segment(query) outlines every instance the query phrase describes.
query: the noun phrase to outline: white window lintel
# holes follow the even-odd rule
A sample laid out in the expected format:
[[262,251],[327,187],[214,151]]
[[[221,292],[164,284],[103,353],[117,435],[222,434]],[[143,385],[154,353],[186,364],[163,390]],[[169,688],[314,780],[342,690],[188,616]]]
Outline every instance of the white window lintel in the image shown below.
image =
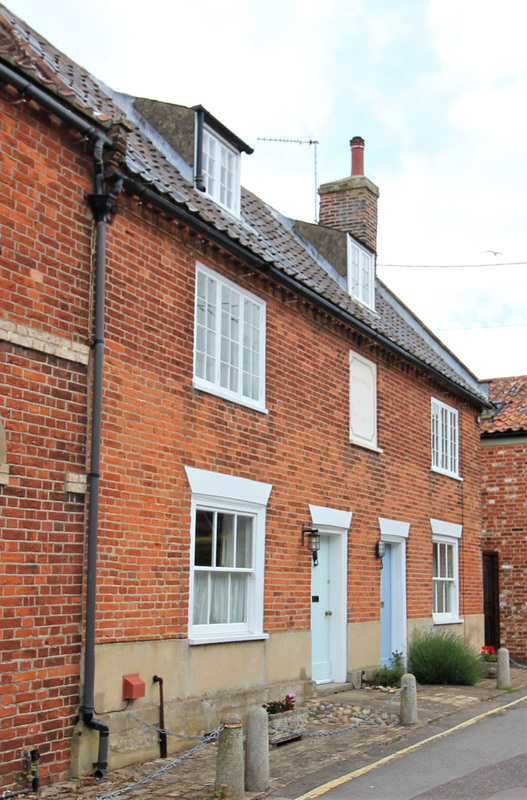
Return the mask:
[[430,520],[433,536],[442,536],[457,539],[461,539],[463,526],[460,524],[452,523],[445,521],[431,518]]
[[411,523],[383,518],[379,518],[379,523],[381,534],[381,539],[385,541],[395,541],[408,538],[410,526]]

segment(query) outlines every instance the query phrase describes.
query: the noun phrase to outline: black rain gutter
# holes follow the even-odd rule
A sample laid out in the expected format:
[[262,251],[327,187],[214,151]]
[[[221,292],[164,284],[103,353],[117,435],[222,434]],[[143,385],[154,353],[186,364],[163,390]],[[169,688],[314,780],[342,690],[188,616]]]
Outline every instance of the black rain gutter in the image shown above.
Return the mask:
[[277,267],[257,256],[247,248],[220,231],[212,228],[193,214],[122,173],[118,173],[123,182],[124,187],[134,194],[154,205],[224,249],[250,266],[264,272],[286,288],[300,295],[306,300],[387,349],[428,373],[457,394],[482,407],[493,408],[492,404],[460,386],[438,370],[424,362],[327,299],[287,274]]
[[100,455],[102,408],[102,391],[104,340],[105,296],[106,227],[108,214],[115,210],[115,201],[122,185],[117,175],[112,189],[104,194],[104,172],[103,155],[104,147],[113,147],[113,140],[64,105],[53,96],[44,91],[0,61],[0,80],[16,88],[23,97],[34,101],[74,128],[94,144],[94,193],[89,199],[95,222],[95,334],[93,344],[93,382],[91,436],[91,452],[88,534],[85,636],[85,645],[83,697],[80,709],[84,724],[99,734],[98,760],[94,765],[96,779],[102,778],[107,768],[109,729],[107,724],[94,717],[95,633],[97,551],[98,527]]
[[36,86],[4,63],[0,63],[0,80],[7,84],[14,86],[25,99],[33,100],[69,124],[89,139],[93,141],[102,137],[105,146],[113,146],[113,140],[82,118],[75,112],[69,109],[53,96]]

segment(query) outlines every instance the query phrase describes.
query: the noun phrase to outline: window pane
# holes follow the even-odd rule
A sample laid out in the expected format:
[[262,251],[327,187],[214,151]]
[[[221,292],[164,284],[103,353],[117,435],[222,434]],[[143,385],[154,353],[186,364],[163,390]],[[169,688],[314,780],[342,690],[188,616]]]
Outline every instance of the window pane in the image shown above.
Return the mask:
[[433,543],[433,577],[439,577],[439,546],[437,543]]
[[196,572],[194,579],[194,595],[193,618],[193,624],[208,624],[208,572]]
[[446,556],[446,545],[440,543],[439,548],[439,577],[447,577]]
[[259,348],[260,344],[259,333],[259,310],[256,304],[245,298],[243,306],[243,320],[244,324],[243,329],[243,394],[254,399],[258,399],[259,385],[259,371],[260,367]]
[[213,512],[205,511],[196,511],[195,552],[194,564],[197,566],[212,566],[212,552],[213,534],[214,516]]
[[359,249],[353,245],[351,248],[351,295],[355,297],[359,297],[360,287],[359,255]]
[[236,567],[243,568],[252,568],[252,546],[253,518],[244,516],[238,516],[237,521],[236,556]]
[[446,409],[442,407],[441,412],[441,464],[442,468],[448,470],[449,467],[448,450],[449,441],[448,436],[448,413]]
[[434,583],[434,613],[443,613],[443,601],[442,584],[439,580]]
[[452,604],[451,600],[453,585],[448,582],[444,582],[444,609],[445,613],[452,613]]
[[361,282],[360,293],[359,298],[365,303],[369,303],[370,297],[370,260],[366,253],[361,252],[361,272],[360,276]]
[[454,577],[454,549],[453,545],[446,545],[447,551],[447,571],[446,573],[447,577],[452,578]]
[[216,566],[221,567],[230,567],[234,566],[234,515],[218,513],[217,518],[217,532],[216,555]]
[[220,202],[228,208],[232,208],[233,204],[233,192],[235,176],[235,156],[226,148],[220,145],[221,149],[220,187]]
[[239,623],[246,622],[247,615],[246,610],[247,604],[246,600],[247,590],[247,582],[248,578],[247,574],[237,574],[233,573],[231,576],[231,606],[230,623]]
[[232,391],[238,391],[239,355],[239,345],[241,321],[240,316],[240,294],[227,287],[222,287],[221,300],[221,348],[220,385]]
[[432,458],[433,466],[440,467],[439,450],[439,417],[437,405],[432,404]]
[[195,341],[196,357],[196,376],[210,381],[214,380],[215,340],[216,312],[216,282],[199,271],[197,277],[196,333]]
[[210,573],[211,590],[210,619],[210,624],[220,624],[229,622],[229,573]]
[[203,176],[206,189],[209,195],[214,195],[216,186],[215,176],[216,170],[216,162],[217,158],[216,151],[216,140],[204,132],[203,137]]

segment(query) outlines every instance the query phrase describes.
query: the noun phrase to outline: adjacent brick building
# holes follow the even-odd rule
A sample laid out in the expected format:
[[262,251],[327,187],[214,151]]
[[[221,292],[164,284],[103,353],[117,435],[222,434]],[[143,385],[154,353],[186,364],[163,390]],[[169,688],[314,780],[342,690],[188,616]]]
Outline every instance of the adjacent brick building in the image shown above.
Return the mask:
[[[166,726],[188,735],[215,729],[223,709],[244,708],[295,691],[301,703],[321,682],[351,680],[403,650],[414,628],[448,626],[479,648],[483,642],[480,467],[478,417],[489,405],[485,388],[375,276],[376,186],[360,174],[322,188],[320,226],[287,220],[239,185],[239,161],[252,150],[200,105],[192,109],[120,95],[110,91],[0,5],[0,133],[2,236],[0,348],[3,389],[0,408],[2,667],[1,785],[14,784],[27,750],[39,749],[43,780],[114,767],[158,754],[157,735],[127,715],[158,721],[158,677],[163,677]],[[361,196],[348,213],[331,216],[340,196],[345,207],[355,187]]]
[[493,379],[489,382],[490,397],[496,408],[483,417],[480,425],[482,453],[484,598],[485,602],[485,644],[507,647],[513,659],[527,663],[527,376]]

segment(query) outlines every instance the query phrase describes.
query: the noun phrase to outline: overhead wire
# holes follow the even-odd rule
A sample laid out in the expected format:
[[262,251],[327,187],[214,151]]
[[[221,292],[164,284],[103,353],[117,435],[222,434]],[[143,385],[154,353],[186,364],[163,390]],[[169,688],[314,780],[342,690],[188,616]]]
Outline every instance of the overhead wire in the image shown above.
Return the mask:
[[418,269],[452,269],[475,268],[495,267],[516,266],[523,266],[527,265],[527,262],[505,262],[482,264],[459,264],[455,265],[437,264],[385,264],[377,262],[377,267],[403,268]]

